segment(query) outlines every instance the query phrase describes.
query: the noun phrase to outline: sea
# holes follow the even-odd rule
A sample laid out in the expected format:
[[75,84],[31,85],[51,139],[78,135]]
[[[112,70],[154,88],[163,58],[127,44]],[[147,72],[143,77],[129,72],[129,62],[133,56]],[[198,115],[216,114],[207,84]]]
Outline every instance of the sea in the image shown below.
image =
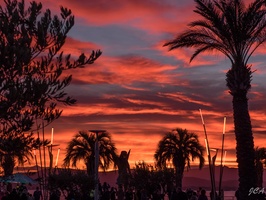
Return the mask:
[[[235,195],[235,191],[224,191],[224,200],[236,200]],[[206,192],[208,199],[209,200],[210,200],[210,195],[209,197],[210,191],[208,191]],[[169,200],[168,196],[166,195],[164,198],[164,200]]]
[[[224,200],[236,200],[235,196],[233,195],[235,195],[235,191],[224,191]],[[210,200],[210,197],[208,196],[210,191],[207,191],[208,200]],[[164,199],[165,200],[169,200],[168,196],[166,195]],[[63,194],[60,199],[60,200],[64,200],[66,198],[63,198]],[[29,192],[33,194],[34,190],[30,190]]]

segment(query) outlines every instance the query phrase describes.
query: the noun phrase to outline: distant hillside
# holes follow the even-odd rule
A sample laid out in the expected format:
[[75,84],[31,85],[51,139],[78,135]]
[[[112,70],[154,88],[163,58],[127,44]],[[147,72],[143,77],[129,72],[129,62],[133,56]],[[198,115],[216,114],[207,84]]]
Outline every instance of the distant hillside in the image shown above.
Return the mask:
[[[204,167],[204,168],[200,170],[197,168],[190,169],[190,170],[185,172],[184,175],[183,184],[184,188],[190,188],[197,189],[198,187],[202,187],[207,189],[209,190],[211,189],[210,176],[209,168],[208,167]],[[224,167],[223,172],[222,183],[222,187],[226,190],[236,190],[238,186],[238,173],[237,168],[234,168]],[[220,175],[220,167],[216,166],[218,167],[215,167],[215,177],[216,187],[217,189],[219,185]]]
[[[183,184],[183,188],[185,189],[187,188],[198,189],[198,187],[202,187],[210,191],[211,187],[209,169],[208,167],[204,167],[204,168],[200,170],[194,167],[188,171],[184,172]],[[235,168],[224,167],[223,174],[222,182],[222,186],[224,190],[236,190],[238,186],[238,170],[239,169]],[[110,184],[110,186],[112,186],[117,187],[116,182],[116,180],[118,176],[118,171],[111,171],[107,172],[99,172],[99,176],[100,180],[101,183],[106,182]],[[16,168],[16,171],[19,171],[25,173],[31,174],[31,177],[36,178],[37,178],[36,167],[27,167],[23,168]],[[220,168],[218,165],[215,169],[215,174],[216,186],[218,190],[220,173]],[[264,188],[266,185],[266,172],[264,172]]]
[[[204,168],[200,170],[197,168],[190,169],[189,171],[185,171],[183,181],[183,187],[184,189],[188,188],[197,189],[200,187],[202,187],[210,191],[211,187],[209,169],[208,167],[204,167]],[[233,168],[225,167],[223,171],[222,186],[223,189],[228,191],[229,190],[236,190],[238,186],[238,170],[237,168]],[[112,172],[107,172],[103,173],[102,171],[99,175],[101,183],[105,182],[109,183],[112,186],[117,186],[116,184],[116,180],[118,175],[118,171],[110,171]],[[220,171],[220,167],[216,167],[215,169],[215,173],[216,187],[218,190],[219,183]],[[266,171],[264,174],[264,187],[266,184]]]

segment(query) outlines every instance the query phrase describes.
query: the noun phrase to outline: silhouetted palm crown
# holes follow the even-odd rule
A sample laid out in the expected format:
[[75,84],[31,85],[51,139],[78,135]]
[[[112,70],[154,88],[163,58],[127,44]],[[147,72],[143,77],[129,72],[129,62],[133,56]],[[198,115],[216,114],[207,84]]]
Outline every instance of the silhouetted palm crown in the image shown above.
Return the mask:
[[[88,174],[91,175],[94,173],[95,157],[95,143],[96,137],[94,133],[90,133],[86,131],[79,131],[69,143],[67,147],[67,152],[64,160],[64,164],[68,166],[72,163],[72,166],[76,167],[79,160],[83,160],[85,162],[87,169]],[[114,143],[112,142],[110,134],[106,132],[101,132],[103,133],[99,133],[98,137],[99,149],[99,166],[104,170],[108,169],[113,161],[116,154],[116,149]]]
[[176,129],[171,132],[167,133],[159,143],[156,151],[154,156],[156,161],[157,166],[161,168],[165,168],[168,160],[172,162],[176,170],[177,180],[177,185],[182,187],[182,178],[185,166],[190,169],[190,164],[195,158],[199,159],[199,167],[202,168],[204,164],[204,158],[203,156],[204,148],[199,142],[198,137],[195,133],[190,133],[185,129]]
[[[170,50],[181,47],[196,47],[196,52],[191,56],[191,61],[199,54],[205,51],[209,51],[216,50],[221,52],[228,57],[233,64],[241,64],[246,65],[249,58],[256,48],[266,40],[266,29],[265,9],[261,9],[264,3],[262,0],[257,0],[246,9],[245,6],[241,0],[237,1],[233,0],[209,1],[205,0],[194,0],[197,4],[195,12],[202,16],[205,19],[193,21],[189,25],[191,28],[178,36],[178,37],[171,41],[166,43],[165,46],[169,46]],[[237,62],[241,61],[241,63]]]

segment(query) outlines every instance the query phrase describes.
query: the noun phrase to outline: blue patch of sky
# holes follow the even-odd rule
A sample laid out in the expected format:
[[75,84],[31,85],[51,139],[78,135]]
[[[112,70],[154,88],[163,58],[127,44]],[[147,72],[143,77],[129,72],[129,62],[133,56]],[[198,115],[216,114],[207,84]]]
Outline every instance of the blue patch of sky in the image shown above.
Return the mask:
[[144,49],[151,45],[142,37],[145,32],[143,31],[127,27],[117,25],[95,26],[82,26],[80,25],[75,28],[75,30],[70,33],[71,36],[77,38],[82,41],[89,41],[101,46],[104,48],[103,50],[107,56],[113,56],[126,54],[138,52],[140,49]]
[[[161,34],[149,34],[148,29],[147,31],[128,26],[118,25],[92,26],[85,26],[78,24],[68,35],[72,37],[82,41],[87,41],[92,42],[101,47],[104,55],[109,56],[116,56],[127,55],[131,54],[143,56],[147,58],[158,62],[162,62],[166,64],[176,64],[176,60],[170,57],[166,58],[166,57],[162,55],[160,51],[154,48],[160,41],[164,41],[166,37],[167,33],[162,32]],[[167,51],[167,48],[164,49]]]
[[[95,84],[91,85],[87,84],[81,85],[76,85],[72,84],[70,88],[69,86],[66,90],[68,93],[74,96],[79,96],[77,95],[84,94],[84,95],[88,94],[88,96],[92,96],[91,95],[100,97],[101,96],[104,94],[112,94],[114,95],[118,93],[121,93],[121,86],[112,84],[104,83],[100,84]],[[126,91],[122,91],[122,93],[124,92]]]
[[177,0],[179,1],[175,0],[167,0],[167,4],[173,6],[179,7],[182,6],[186,6],[191,5],[195,2],[192,0]]

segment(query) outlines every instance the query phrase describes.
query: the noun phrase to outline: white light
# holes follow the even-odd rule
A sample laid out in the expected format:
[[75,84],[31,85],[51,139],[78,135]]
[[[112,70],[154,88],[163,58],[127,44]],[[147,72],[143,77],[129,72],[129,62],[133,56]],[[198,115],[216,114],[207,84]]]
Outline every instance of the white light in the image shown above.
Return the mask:
[[208,156],[209,156],[209,152],[208,145],[206,138],[205,139],[206,151]]
[[60,151],[60,149],[59,147],[57,154],[57,156],[55,166],[57,167],[59,155]]
[[223,163],[223,167],[225,164],[226,154],[226,150],[224,153]]
[[202,123],[204,126],[204,121],[203,116],[201,110],[202,109],[199,109],[201,117]]
[[226,122],[226,117],[224,117],[224,123],[223,130],[223,134],[225,134],[225,130]]
[[51,146],[53,143],[53,139],[54,135],[53,137],[54,133],[54,128],[52,128],[51,137]]

